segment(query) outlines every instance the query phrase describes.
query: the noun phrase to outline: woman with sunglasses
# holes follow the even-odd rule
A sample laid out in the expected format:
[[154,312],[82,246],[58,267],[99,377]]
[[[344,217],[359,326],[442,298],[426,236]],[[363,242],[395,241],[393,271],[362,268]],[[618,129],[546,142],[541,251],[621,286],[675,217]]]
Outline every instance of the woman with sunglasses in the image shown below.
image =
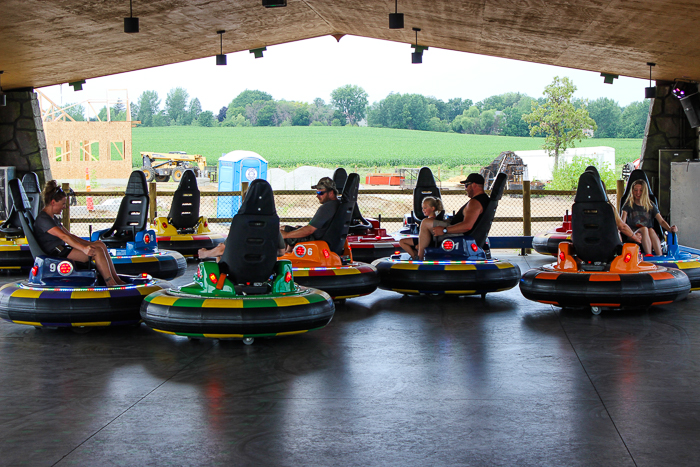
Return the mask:
[[60,215],[66,204],[67,197],[63,190],[58,186],[56,180],[50,180],[46,185],[42,193],[45,207],[38,215],[34,224],[34,235],[41,248],[49,255],[68,259],[79,262],[87,262],[92,258],[95,262],[98,271],[108,286],[116,286],[126,284],[118,277],[106,246],[103,242],[90,242],[72,234],[63,227],[60,221],[56,216]]

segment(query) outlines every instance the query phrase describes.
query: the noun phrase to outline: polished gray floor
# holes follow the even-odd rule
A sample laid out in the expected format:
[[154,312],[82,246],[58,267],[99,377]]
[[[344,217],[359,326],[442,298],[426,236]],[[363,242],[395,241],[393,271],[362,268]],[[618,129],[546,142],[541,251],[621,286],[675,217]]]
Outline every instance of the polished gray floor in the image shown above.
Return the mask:
[[[562,310],[525,300],[517,288],[500,294],[434,301],[381,291],[339,306],[330,325],[317,332],[243,345],[240,341],[195,341],[156,334],[143,325],[136,329],[100,329],[84,334],[58,330],[41,330],[6,322],[0,322],[0,465],[155,465],[396,466],[475,465],[629,466],[696,465],[700,450],[700,295],[697,291],[682,303],[654,308],[646,312],[603,312],[601,316]],[[536,254],[527,257],[507,256],[524,270],[549,260]],[[191,262],[187,275],[174,283],[188,282],[195,265]],[[2,283],[18,278],[4,275]]]

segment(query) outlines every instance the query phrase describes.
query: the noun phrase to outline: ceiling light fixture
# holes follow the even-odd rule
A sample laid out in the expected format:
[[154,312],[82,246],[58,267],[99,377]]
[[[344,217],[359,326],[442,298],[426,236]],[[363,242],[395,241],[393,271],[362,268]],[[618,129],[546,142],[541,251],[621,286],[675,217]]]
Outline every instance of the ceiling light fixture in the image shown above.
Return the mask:
[[216,55],[216,65],[227,65],[227,58],[225,54],[223,54],[223,33],[225,33],[225,30],[220,30],[216,32],[218,33],[216,34],[220,35],[220,54]]
[[263,56],[263,52],[266,51],[266,47],[260,47],[262,48],[258,48],[249,50],[250,53],[253,53],[255,58],[262,58]]
[[404,13],[398,13],[398,0],[395,0],[395,13],[389,13],[389,29],[404,29]]
[[132,0],[130,0],[130,17],[124,17],[124,33],[139,33],[139,17],[133,17]]
[[412,54],[412,64],[418,64],[422,63],[422,54],[424,50],[428,50],[428,46],[419,46],[417,40],[417,33],[422,29],[413,27],[415,28],[411,28],[416,32],[416,41],[415,45],[410,46],[416,50]]
[[647,62],[648,67],[649,65],[650,71],[650,75],[649,82],[650,86],[645,88],[645,98],[649,99],[657,97],[656,96],[656,88],[655,86],[651,86],[652,76],[652,69],[656,64],[651,62]]
[[619,75],[606,73],[601,73],[600,76],[604,77],[604,83],[607,84],[613,84],[613,80],[619,78]]
[[262,5],[267,8],[286,7],[287,5],[287,0],[262,0]]
[[84,88],[81,86],[87,82],[84,80],[80,80],[78,81],[67,83],[74,88],[74,92],[76,91],[80,91]]
[[[6,106],[6,96],[2,89],[1,82],[0,83],[0,106]],[[0,70],[0,77],[4,72],[5,71]]]

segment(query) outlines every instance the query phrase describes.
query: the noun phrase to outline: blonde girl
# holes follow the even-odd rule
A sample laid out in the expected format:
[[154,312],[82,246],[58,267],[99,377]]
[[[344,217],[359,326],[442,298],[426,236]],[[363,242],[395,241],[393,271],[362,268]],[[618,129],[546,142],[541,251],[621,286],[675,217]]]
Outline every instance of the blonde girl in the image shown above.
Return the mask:
[[[444,212],[444,207],[440,199],[431,196],[427,196],[422,201],[422,212],[425,218],[435,218],[440,214]],[[406,237],[399,241],[400,246],[413,258],[417,258],[417,253],[418,237]]]
[[679,231],[675,225],[671,226],[662,218],[657,207],[651,200],[649,196],[648,186],[644,180],[636,180],[631,187],[631,193],[622,209],[621,219],[635,232],[635,234],[639,233],[642,237],[641,244],[646,255],[652,254],[652,248],[655,255],[660,256],[663,254],[660,240],[654,229],[654,219],[656,219],[664,230],[675,232]]

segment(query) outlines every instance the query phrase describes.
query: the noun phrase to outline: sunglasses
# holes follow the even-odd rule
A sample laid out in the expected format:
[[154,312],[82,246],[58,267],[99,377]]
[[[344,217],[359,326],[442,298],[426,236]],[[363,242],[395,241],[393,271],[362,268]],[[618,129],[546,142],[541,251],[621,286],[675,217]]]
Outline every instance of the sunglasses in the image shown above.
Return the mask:
[[326,191],[316,191],[316,195],[319,196],[320,196],[324,194],[328,192]]
[[474,183],[475,182],[468,182],[464,184],[465,188],[470,186],[470,185]]

